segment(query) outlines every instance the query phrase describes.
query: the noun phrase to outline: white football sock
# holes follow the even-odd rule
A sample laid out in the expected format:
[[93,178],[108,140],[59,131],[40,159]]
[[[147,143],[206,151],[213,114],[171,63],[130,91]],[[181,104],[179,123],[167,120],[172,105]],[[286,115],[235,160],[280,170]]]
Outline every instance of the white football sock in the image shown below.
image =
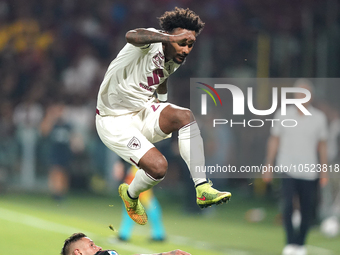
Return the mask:
[[143,170],[141,169],[139,169],[136,173],[134,178],[129,186],[128,190],[128,194],[129,194],[131,198],[138,198],[139,194],[151,188],[157,184],[164,179],[164,177],[161,179],[156,179],[151,176]]
[[[196,172],[196,165],[203,169],[205,162],[203,142],[198,125],[195,120],[179,129],[179,148],[180,154],[183,159],[186,163],[188,167],[196,187],[196,185],[207,181],[206,178],[205,173],[201,172]],[[190,146],[191,146],[192,150],[190,153]]]

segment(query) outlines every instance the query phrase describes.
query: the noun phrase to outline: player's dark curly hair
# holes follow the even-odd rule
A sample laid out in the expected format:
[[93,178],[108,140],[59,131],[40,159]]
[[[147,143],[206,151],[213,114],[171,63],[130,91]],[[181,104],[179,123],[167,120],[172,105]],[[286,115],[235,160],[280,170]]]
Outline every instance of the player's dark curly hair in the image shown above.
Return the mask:
[[75,233],[70,236],[70,237],[65,240],[64,245],[62,249],[60,254],[63,255],[69,255],[70,253],[70,245],[75,242],[79,240],[84,237],[88,237],[83,233]]
[[205,24],[200,18],[197,14],[188,8],[186,9],[175,7],[175,9],[174,10],[165,12],[162,16],[157,19],[159,19],[159,23],[161,27],[164,31],[172,33],[171,32],[176,28],[181,28],[193,31],[195,31],[197,35],[200,33],[203,28]]

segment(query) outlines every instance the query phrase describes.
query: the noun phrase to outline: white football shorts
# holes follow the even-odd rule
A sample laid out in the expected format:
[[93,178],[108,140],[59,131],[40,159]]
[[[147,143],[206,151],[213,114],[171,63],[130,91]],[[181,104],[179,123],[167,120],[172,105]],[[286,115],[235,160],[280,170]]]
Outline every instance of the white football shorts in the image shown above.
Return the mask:
[[139,161],[147,151],[154,147],[153,143],[155,143],[164,139],[171,137],[171,134],[166,134],[162,132],[159,126],[159,118],[161,111],[171,103],[152,103],[142,110],[138,112],[120,116],[104,116],[96,115],[96,127],[99,137],[106,146],[126,161],[137,166],[138,166]]

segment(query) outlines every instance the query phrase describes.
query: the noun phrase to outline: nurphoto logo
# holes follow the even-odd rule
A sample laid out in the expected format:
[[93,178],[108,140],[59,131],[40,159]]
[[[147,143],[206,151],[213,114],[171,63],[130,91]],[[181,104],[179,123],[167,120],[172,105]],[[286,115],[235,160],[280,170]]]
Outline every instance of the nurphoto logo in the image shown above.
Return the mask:
[[[268,116],[280,109],[280,115],[283,116],[287,115],[287,107],[292,106],[301,111],[304,115],[308,116],[312,115],[308,109],[303,105],[311,100],[311,92],[305,88],[297,87],[271,87],[271,106],[266,109],[256,109],[254,102],[254,94],[253,87],[246,87],[246,95],[239,86],[224,83],[224,84],[218,81],[212,85],[202,82],[196,82],[196,87],[206,93],[201,93],[200,102],[201,107],[200,110],[201,117],[208,114],[208,99],[207,95],[209,95],[216,107],[218,106],[223,107],[223,101],[226,90],[232,98],[232,116],[244,116],[246,105],[249,112],[257,116]],[[280,122],[283,127],[294,127],[298,125],[297,120],[291,119],[250,119],[248,120],[244,119],[240,122],[232,119],[218,118],[213,118],[213,127],[220,125],[230,124],[231,127],[238,125],[253,127],[262,127],[266,122],[271,124],[272,127],[276,122]],[[302,95],[297,98],[295,97],[291,98],[289,95],[298,93]],[[224,107],[225,112],[230,112],[230,107]],[[218,104],[215,98],[216,96],[220,104]],[[197,86],[199,84],[205,87]],[[224,111],[218,110],[219,113]],[[280,107],[279,104],[279,98],[280,100]]]

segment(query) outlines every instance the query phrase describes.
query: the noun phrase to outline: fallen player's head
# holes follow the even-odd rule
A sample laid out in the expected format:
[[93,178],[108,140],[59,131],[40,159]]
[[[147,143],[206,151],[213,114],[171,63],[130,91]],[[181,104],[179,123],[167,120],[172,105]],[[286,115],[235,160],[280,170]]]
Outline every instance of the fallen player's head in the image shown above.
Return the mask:
[[192,11],[188,8],[186,9],[175,7],[175,9],[174,10],[165,12],[160,18],[159,16],[159,23],[161,27],[164,31],[168,33],[172,33],[174,29],[179,28],[187,29],[188,30],[195,31],[196,35],[198,35],[204,27],[205,24],[196,13]]
[[103,249],[99,246],[95,245],[93,241],[84,234],[82,233],[75,233],[65,240],[61,253],[61,255],[81,255],[79,254],[86,255],[95,255],[97,252],[102,250]]

